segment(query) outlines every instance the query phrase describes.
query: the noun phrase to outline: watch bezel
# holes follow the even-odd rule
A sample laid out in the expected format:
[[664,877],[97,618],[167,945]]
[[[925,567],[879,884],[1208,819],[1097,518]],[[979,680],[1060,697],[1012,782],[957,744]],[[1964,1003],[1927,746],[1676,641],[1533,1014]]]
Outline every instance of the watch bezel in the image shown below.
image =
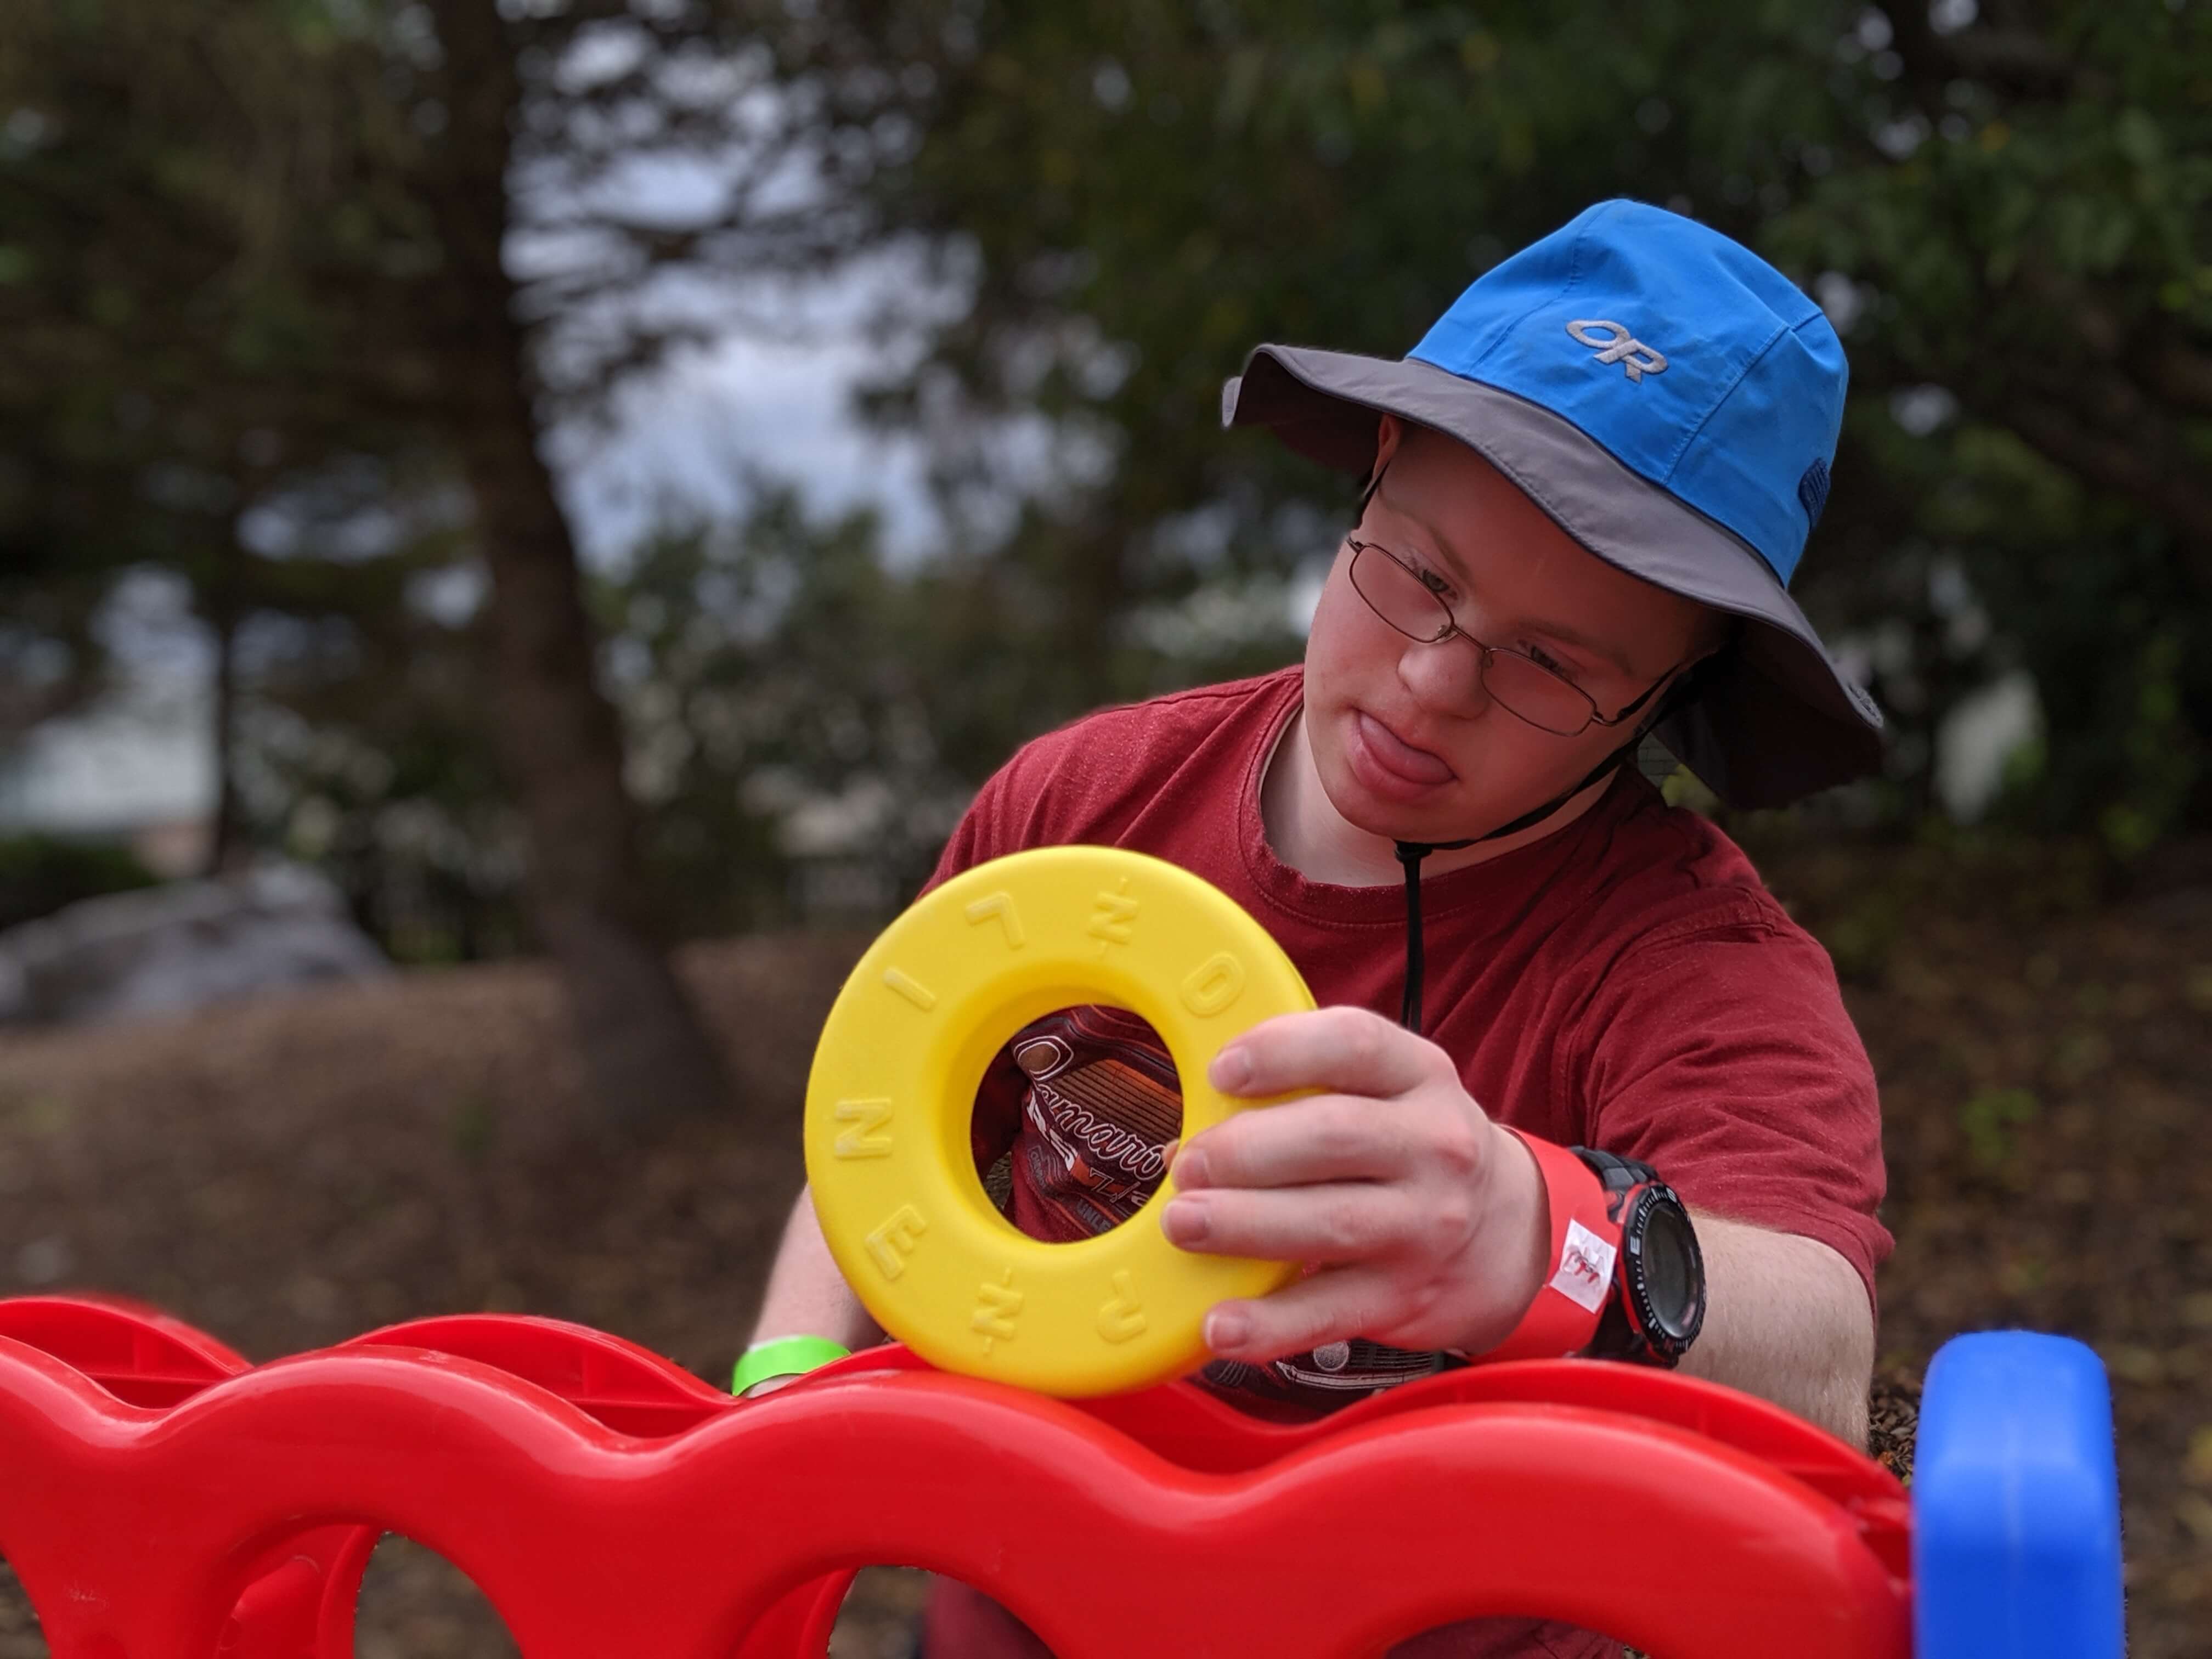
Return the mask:
[[[1669,1364],[1678,1362],[1700,1333],[1706,1308],[1706,1291],[1702,1249],[1686,1206],[1670,1186],[1654,1179],[1632,1190],[1622,1215],[1621,1283],[1632,1301],[1633,1322],[1641,1342],[1655,1357]],[[1652,1217],[1662,1208],[1671,1212],[1687,1246],[1691,1300],[1685,1319],[1674,1319],[1663,1315],[1656,1304],[1645,1264],[1645,1246],[1650,1236]]]

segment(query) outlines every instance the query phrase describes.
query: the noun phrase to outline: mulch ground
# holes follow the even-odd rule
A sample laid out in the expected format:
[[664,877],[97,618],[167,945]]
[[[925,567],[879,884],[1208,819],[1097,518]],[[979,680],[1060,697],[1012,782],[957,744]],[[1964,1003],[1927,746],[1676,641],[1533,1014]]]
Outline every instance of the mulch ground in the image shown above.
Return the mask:
[[[862,939],[815,936],[726,941],[687,951],[683,966],[757,1115],[753,1125],[678,1122],[643,1146],[577,1152],[581,1075],[551,976],[529,963],[416,974],[393,981],[95,1030],[0,1036],[0,1292],[93,1286],[151,1300],[258,1358],[303,1351],[417,1313],[483,1308],[550,1313],[623,1334],[711,1378],[726,1378],[799,1171],[796,1123],[813,1033]],[[1896,1254],[1884,1271],[1876,1454],[1908,1472],[1918,1375],[1936,1346],[1956,1331],[2014,1324],[2075,1334],[2096,1346],[2112,1374],[2121,1450],[2133,1652],[2141,1659],[2197,1659],[2212,1648],[2212,874],[2184,860],[2116,897],[2086,857],[2063,849],[1815,848],[1770,830],[1756,847],[1771,884],[1830,945],[1882,1081]],[[362,1659],[478,1659],[514,1650],[467,1582],[429,1553],[393,1539],[380,1551],[362,1598]],[[841,1659],[892,1659],[902,1651],[920,1588],[914,1574],[885,1570],[867,1575],[835,1648]],[[45,1653],[27,1607],[0,1584],[0,1659]]]

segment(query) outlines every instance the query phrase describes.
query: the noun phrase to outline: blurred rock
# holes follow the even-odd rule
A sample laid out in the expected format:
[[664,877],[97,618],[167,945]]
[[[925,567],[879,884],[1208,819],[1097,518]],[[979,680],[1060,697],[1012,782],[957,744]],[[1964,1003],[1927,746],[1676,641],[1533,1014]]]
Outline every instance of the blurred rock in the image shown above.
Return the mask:
[[305,866],[273,861],[234,875],[88,899],[0,933],[0,1023],[82,1023],[185,1010],[289,987],[387,975],[393,969],[374,942],[354,924],[335,885]]

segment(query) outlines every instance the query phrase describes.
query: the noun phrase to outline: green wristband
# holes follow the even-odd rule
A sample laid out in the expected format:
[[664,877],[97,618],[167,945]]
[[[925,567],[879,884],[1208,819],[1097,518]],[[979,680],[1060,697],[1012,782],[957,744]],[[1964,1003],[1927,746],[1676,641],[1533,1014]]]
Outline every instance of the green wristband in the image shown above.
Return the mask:
[[768,1378],[785,1375],[801,1374],[848,1356],[851,1351],[827,1339],[808,1335],[793,1335],[756,1343],[744,1352],[734,1367],[730,1390],[734,1395],[741,1395],[749,1388]]

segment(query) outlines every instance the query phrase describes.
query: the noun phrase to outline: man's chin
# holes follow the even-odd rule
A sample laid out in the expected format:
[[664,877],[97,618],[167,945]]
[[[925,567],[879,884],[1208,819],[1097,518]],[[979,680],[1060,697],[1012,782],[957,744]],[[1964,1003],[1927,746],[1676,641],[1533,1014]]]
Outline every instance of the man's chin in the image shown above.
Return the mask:
[[1379,800],[1351,776],[1332,776],[1329,769],[1322,769],[1322,790],[1340,818],[1352,828],[1382,840],[1437,846],[1481,838],[1542,803],[1540,799],[1522,804],[1486,802],[1462,780],[1455,784],[1449,801],[1431,810],[1413,811],[1394,803]]
[[1322,773],[1323,791],[1338,816],[1351,827],[1368,835],[1389,841],[1429,843],[1461,839],[1472,831],[1451,826],[1464,820],[1464,814],[1444,810],[1415,812],[1375,799],[1371,793],[1348,779],[1334,779]]

